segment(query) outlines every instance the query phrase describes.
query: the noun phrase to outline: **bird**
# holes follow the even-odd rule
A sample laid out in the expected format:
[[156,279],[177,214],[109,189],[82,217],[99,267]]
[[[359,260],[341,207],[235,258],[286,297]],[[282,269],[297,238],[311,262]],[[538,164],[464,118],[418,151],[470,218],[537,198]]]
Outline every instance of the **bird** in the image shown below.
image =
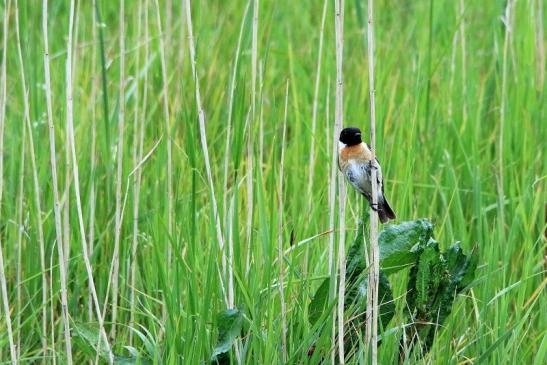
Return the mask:
[[[380,220],[383,224],[396,217],[384,194],[384,187],[383,178],[379,161],[376,159],[375,167],[372,163],[372,153],[370,147],[362,141],[361,129],[353,127],[343,128],[340,134],[339,141],[338,168],[355,190],[356,190],[366,198],[373,210],[377,211]],[[377,205],[373,205],[372,198],[371,169],[374,167],[377,169],[377,184],[378,190]]]

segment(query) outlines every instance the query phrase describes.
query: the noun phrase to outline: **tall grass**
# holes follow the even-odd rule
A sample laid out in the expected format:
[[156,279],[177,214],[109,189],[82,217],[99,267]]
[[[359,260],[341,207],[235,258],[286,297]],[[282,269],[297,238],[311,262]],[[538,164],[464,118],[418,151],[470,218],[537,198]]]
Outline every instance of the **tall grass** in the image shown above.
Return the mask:
[[[32,2],[0,2],[2,36],[0,77],[0,281],[1,287],[0,363],[50,363],[107,362],[109,345],[114,355],[130,356],[132,349],[157,364],[199,363],[208,360],[217,338],[215,314],[228,308],[243,308],[243,336],[233,349],[233,363],[318,363],[321,357],[355,363],[367,357],[364,346],[352,357],[343,353],[338,331],[348,331],[348,323],[336,303],[342,304],[344,255],[362,212],[362,198],[348,188],[346,200],[336,165],[337,133],[342,126],[359,126],[368,136],[370,103],[366,36],[367,1],[344,2],[337,58],[336,3],[324,2],[234,0],[227,2],[193,1],[124,1],[118,1],[43,2],[42,8]],[[480,2],[461,0],[374,2],[376,149],[385,181],[385,192],[400,221],[429,216],[434,221],[437,240],[447,244],[461,239],[465,251],[477,244],[480,258],[477,277],[467,294],[460,296],[423,363],[512,363],[543,364],[546,356],[545,275],[546,146],[543,1]],[[378,349],[378,364],[396,363],[404,320],[406,270],[391,278],[397,312]],[[310,298],[324,278],[330,278],[331,314],[314,328],[308,322]],[[313,353],[313,343],[331,353]],[[343,76],[343,100],[338,77]]]

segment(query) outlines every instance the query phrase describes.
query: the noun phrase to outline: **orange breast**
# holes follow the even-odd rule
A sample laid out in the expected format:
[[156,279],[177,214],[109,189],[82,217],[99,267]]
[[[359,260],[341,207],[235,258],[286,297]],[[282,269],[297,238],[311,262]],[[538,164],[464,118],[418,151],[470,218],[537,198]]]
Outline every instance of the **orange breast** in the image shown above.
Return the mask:
[[361,142],[361,144],[353,146],[347,146],[340,149],[340,159],[344,161],[352,160],[356,160],[366,162],[371,160],[371,152],[365,144]]

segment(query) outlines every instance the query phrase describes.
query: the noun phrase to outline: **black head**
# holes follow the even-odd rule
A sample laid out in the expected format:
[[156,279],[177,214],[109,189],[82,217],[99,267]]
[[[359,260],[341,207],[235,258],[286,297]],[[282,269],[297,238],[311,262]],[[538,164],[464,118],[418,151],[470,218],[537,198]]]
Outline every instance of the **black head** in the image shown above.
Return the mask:
[[362,143],[361,134],[361,132],[359,128],[352,127],[348,127],[343,129],[340,134],[339,141],[349,146],[356,145]]

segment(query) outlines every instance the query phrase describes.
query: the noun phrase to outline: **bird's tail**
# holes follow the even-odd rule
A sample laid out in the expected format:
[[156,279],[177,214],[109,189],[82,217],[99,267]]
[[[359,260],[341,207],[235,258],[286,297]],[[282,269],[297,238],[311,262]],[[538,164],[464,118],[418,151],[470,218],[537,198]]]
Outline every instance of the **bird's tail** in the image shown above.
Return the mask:
[[381,196],[378,203],[378,213],[381,223],[387,223],[390,219],[394,219],[397,217],[396,216],[389,204],[384,196]]

